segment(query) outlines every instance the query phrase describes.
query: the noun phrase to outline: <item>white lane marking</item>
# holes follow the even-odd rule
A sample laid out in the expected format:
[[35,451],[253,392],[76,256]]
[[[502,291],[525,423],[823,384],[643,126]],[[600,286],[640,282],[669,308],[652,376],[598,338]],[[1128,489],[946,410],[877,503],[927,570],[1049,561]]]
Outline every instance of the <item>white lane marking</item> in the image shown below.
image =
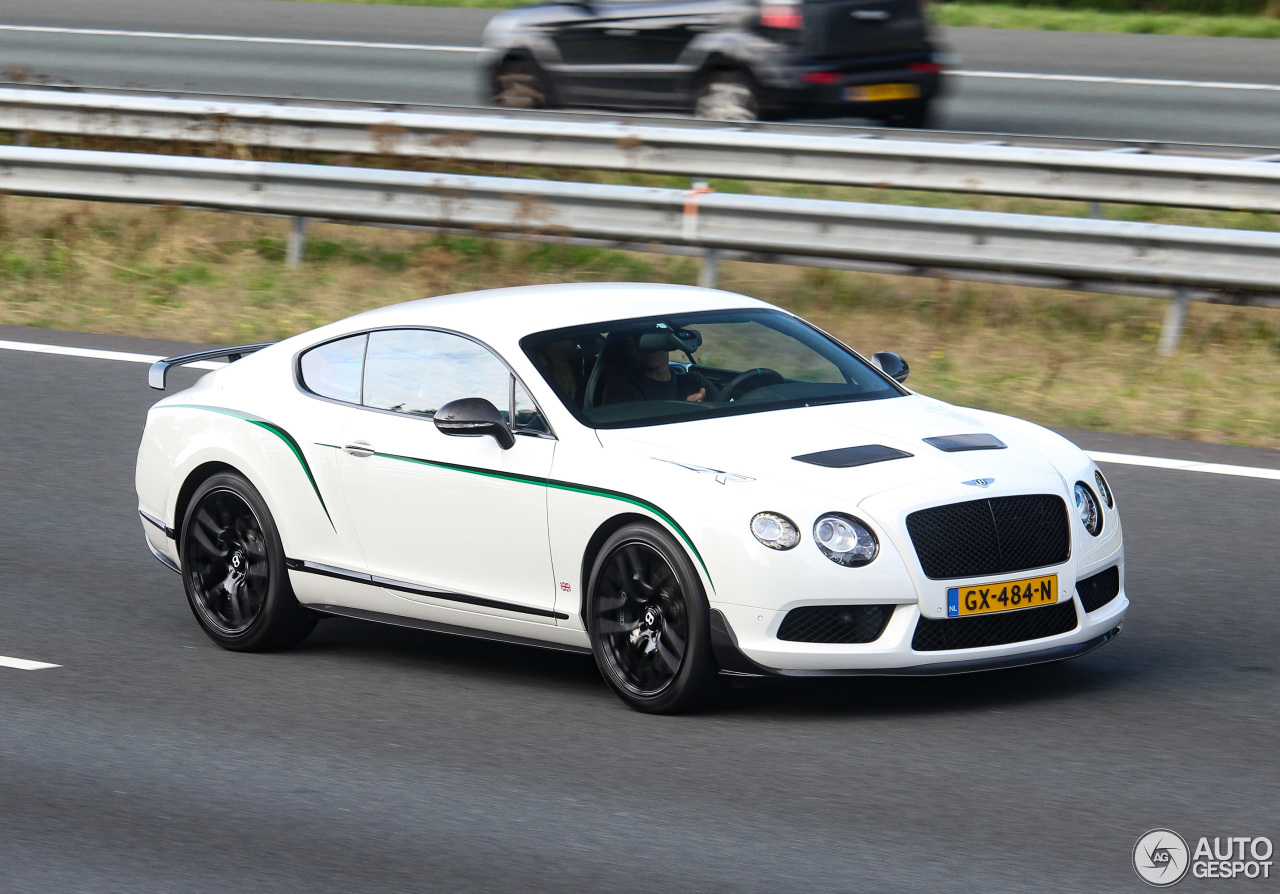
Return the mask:
[[0,656],[0,667],[7,667],[22,670],[30,671],[54,668],[60,667],[60,665],[3,656]]
[[[0,349],[22,352],[47,354],[105,360],[151,364],[164,358],[158,355],[148,355],[133,353],[19,342],[0,340]],[[189,368],[212,370],[220,369],[227,364],[208,361],[187,364]]]
[[485,48],[468,46],[370,42],[343,40],[284,38],[166,32],[137,31],[40,26],[0,25],[0,31],[116,37],[145,38],[263,44],[358,48],[463,53],[472,54],[485,52]]
[[1147,86],[1276,92],[1280,92],[1280,84],[1263,84],[1239,82],[1223,82],[1123,77],[989,71],[949,70],[945,74],[957,76],[980,78],[1110,84],[1133,86]]
[[[1166,458],[1092,451],[1086,451],[1095,461],[1183,471],[1191,471],[1280,481],[1280,470],[1234,465],[1189,461]],[[0,350],[10,350],[14,351],[150,364],[163,358],[157,355],[151,355],[0,340]],[[227,364],[205,361],[189,364],[190,368],[216,370]]]
[[1153,468],[1236,476],[1280,481],[1280,469],[1274,469],[1171,459],[1165,458],[1094,451],[1087,451],[1096,462],[1143,466]]

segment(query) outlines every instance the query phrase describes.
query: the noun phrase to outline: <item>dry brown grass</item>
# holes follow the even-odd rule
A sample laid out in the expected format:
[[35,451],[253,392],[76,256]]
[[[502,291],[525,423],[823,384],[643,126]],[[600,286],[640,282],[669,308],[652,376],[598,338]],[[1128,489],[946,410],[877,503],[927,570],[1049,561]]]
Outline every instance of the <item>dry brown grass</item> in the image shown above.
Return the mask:
[[[373,307],[428,295],[478,288],[563,281],[639,280],[692,283],[699,267],[692,259],[333,225],[314,225],[309,235],[307,261],[295,272],[283,266],[287,221],[200,212],[6,197],[0,201],[0,323],[223,343],[279,338]],[[1166,304],[1162,301],[732,263],[723,267],[722,286],[793,308],[862,350],[896,349],[912,362],[912,386],[945,400],[1007,412],[1048,424],[1274,447],[1280,447],[1280,310],[1193,305],[1182,350],[1175,358],[1158,358],[1154,346]]]

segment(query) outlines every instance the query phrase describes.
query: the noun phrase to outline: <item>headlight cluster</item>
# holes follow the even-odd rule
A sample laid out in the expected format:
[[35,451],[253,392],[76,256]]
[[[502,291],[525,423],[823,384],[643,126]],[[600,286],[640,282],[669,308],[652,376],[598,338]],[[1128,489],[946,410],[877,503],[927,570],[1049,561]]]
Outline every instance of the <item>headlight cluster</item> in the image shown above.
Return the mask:
[[[814,539],[820,551],[833,562],[849,568],[868,564],[877,556],[879,547],[877,538],[867,525],[854,517],[839,513],[826,513],[816,520],[813,530]],[[750,525],[753,536],[766,547],[777,550],[789,550],[798,544],[801,538],[799,530],[791,520],[778,513],[765,511],[754,515]]]
[[1095,470],[1095,481],[1098,487],[1099,492],[1108,509],[1114,508],[1114,498],[1109,485],[1099,470]]
[[792,548],[800,542],[800,532],[791,520],[781,514],[770,512],[760,512],[753,517],[751,523],[752,533],[760,543],[772,549],[787,550]]
[[1083,482],[1078,481],[1074,488],[1074,501],[1077,512],[1085,528],[1091,535],[1096,537],[1101,533],[1103,525],[1103,518],[1101,508],[1097,499],[1092,490]]

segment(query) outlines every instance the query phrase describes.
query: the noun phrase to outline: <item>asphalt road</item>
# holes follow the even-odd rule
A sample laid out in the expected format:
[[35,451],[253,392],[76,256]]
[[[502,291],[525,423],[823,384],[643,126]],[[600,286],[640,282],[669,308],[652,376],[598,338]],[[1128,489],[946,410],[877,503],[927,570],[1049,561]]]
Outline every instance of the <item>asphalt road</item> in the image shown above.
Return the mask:
[[[1280,697],[1275,635],[1277,482],[1119,466],[1107,468],[1125,515],[1132,609],[1122,637],[1095,654],[1068,664],[947,679],[831,681],[780,684],[738,691],[717,712],[668,719],[633,714],[608,691],[587,658],[332,620],[293,652],[265,655],[228,654],[208,642],[188,613],[178,578],[153,560],[143,545],[132,487],[133,458],[150,392],[141,365],[0,351],[0,655],[58,663],[60,668],[29,672],[0,667],[0,889],[6,892],[483,891],[1145,891],[1129,864],[1132,845],[1147,829],[1167,825],[1186,836],[1265,835],[1280,841],[1280,779],[1274,771]],[[1280,467],[1278,453],[1081,433],[1083,443],[1102,449]],[[0,338],[165,353],[175,345],[0,327]],[[1188,878],[1178,890],[1275,890],[1271,882],[1198,882]]]
[[[1280,90],[1256,88],[1280,86],[1280,42],[1272,40],[945,29],[941,40],[964,60],[940,107],[937,125],[952,130],[1280,146]],[[0,30],[0,68],[6,78],[75,85],[384,102],[476,104],[483,101],[477,53],[379,47],[200,41],[132,35]],[[253,0],[204,0],[199,4],[154,0],[8,0],[0,8],[0,25],[239,36],[456,47],[475,47],[491,12],[478,10]],[[1135,79],[1193,83],[1136,83]],[[1102,81],[1062,80],[1082,76]]]

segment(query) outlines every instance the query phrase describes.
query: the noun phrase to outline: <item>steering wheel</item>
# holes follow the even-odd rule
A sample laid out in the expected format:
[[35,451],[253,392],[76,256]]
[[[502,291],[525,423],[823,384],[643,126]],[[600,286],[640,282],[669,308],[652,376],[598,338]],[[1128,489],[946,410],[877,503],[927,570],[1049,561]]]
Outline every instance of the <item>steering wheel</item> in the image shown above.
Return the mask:
[[[732,401],[737,397],[753,390],[771,385],[784,384],[786,380],[782,375],[773,370],[765,368],[754,368],[742,372],[737,375],[720,390],[719,400],[725,402]],[[748,387],[744,385],[757,379],[763,380]]]

